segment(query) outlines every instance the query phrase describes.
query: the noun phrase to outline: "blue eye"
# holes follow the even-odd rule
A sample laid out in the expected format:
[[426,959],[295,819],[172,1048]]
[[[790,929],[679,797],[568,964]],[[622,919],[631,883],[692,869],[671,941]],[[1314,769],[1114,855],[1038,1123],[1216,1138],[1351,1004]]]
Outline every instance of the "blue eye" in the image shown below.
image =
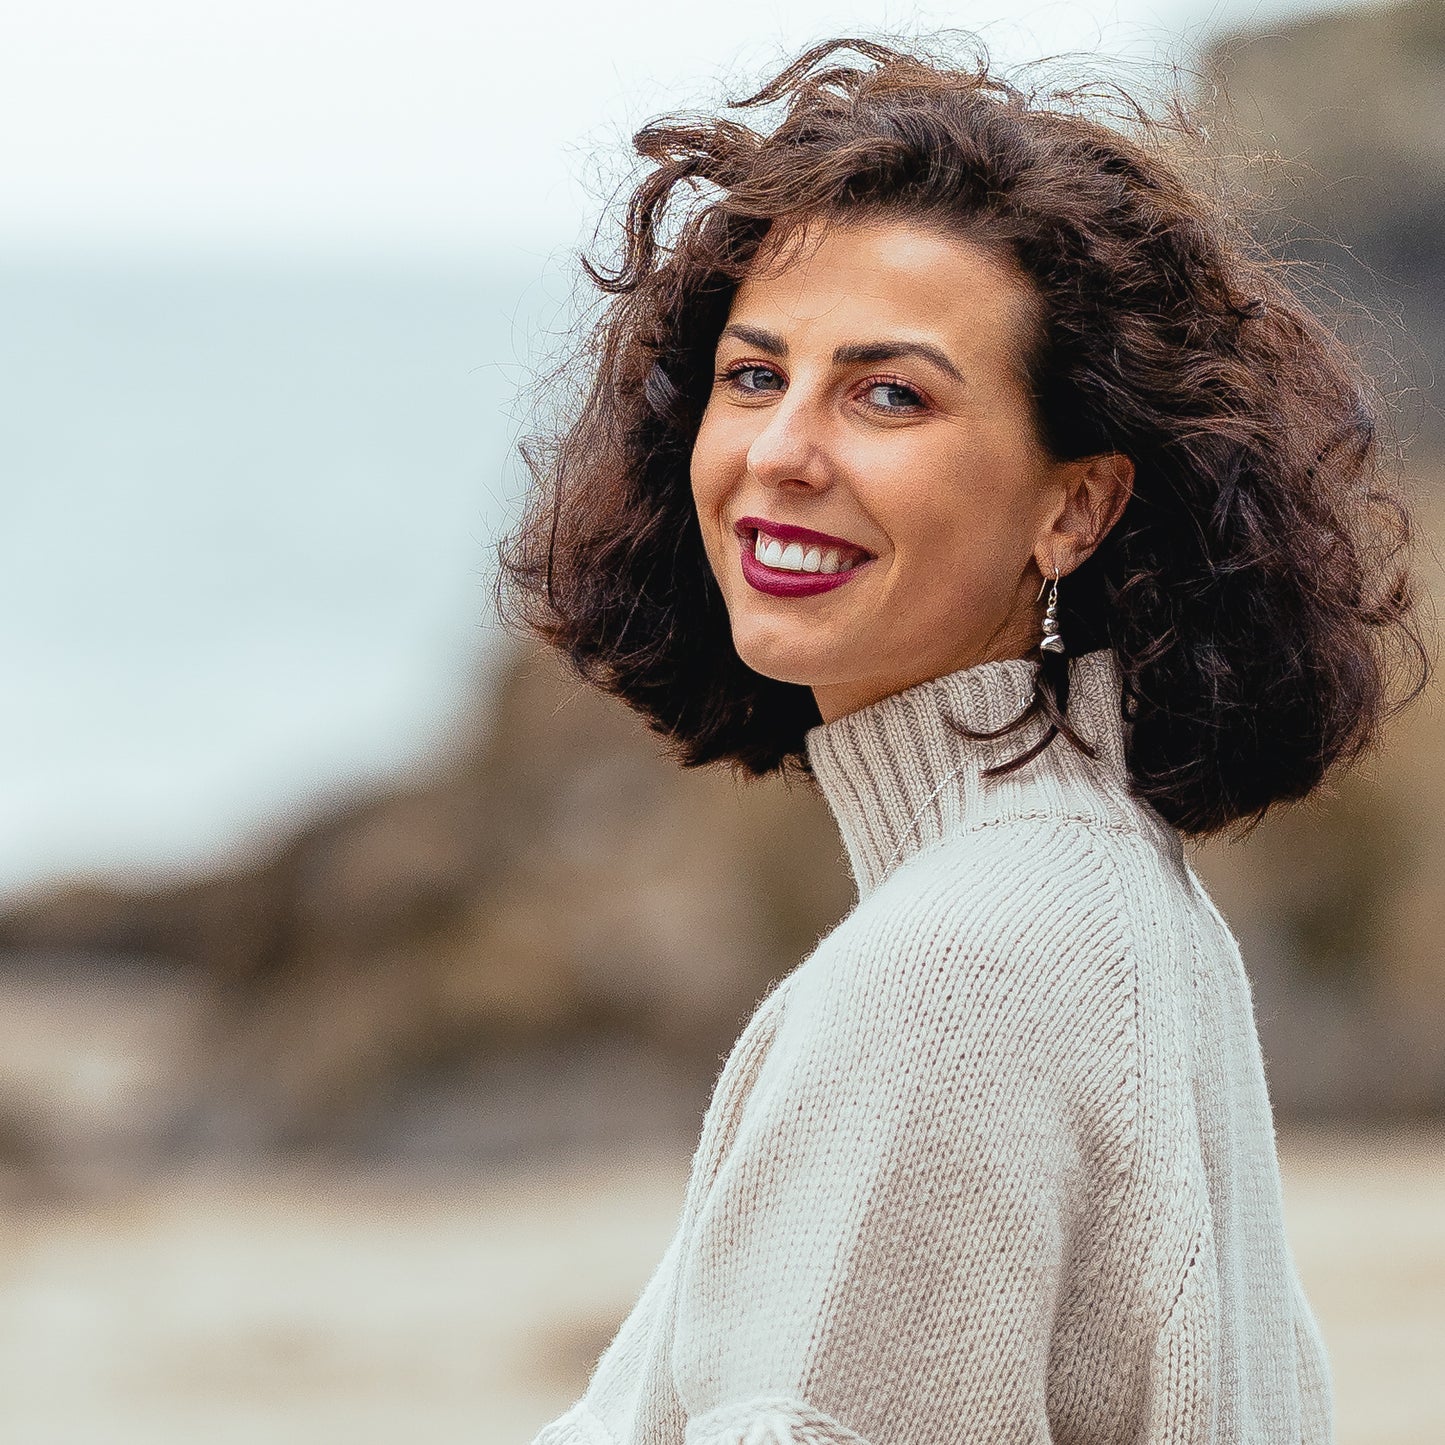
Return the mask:
[[[781,389],[781,378],[778,373],[767,367],[754,364],[732,368],[719,374],[717,380],[729,382],[740,390],[753,392],[770,391]],[[770,378],[777,385],[744,384],[742,380],[744,376]]]
[[[921,397],[910,387],[898,382],[886,381],[879,381],[869,384],[864,393],[869,399],[867,404],[881,410],[888,411],[911,410],[923,405]],[[873,400],[873,396],[880,393],[885,394],[886,400]]]
[[[914,388],[900,380],[889,378],[876,378],[864,384],[861,394],[864,405],[877,412],[896,415],[918,412],[926,409],[928,404]],[[738,393],[761,395],[780,392],[786,388],[786,381],[773,367],[757,363],[742,363],[718,372],[715,376],[716,383],[729,387]]]

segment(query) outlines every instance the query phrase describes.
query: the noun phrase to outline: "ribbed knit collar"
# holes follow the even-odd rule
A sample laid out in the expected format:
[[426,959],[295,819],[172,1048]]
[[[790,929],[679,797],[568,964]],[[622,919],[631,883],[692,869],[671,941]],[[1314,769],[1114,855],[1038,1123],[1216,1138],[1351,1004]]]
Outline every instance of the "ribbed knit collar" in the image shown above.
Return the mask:
[[950,718],[977,730],[994,729],[1022,713],[1032,694],[1038,662],[1028,658],[989,661],[921,682],[812,729],[804,735],[809,763],[839,827],[860,896],[868,894],[906,858],[946,836],[987,821],[1023,817],[1072,817],[1149,831],[1178,858],[1181,840],[1154,810],[1131,794],[1125,757],[1126,725],[1121,706],[1122,677],[1114,650],[1103,648],[1071,658],[1067,715],[1076,732],[1096,747],[1098,759],[1089,759],[1060,734],[1025,766],[993,779],[981,777],[982,769],[1020,754],[1045,733],[1048,721],[1038,714],[1006,737],[980,742],[961,738],[947,726]]

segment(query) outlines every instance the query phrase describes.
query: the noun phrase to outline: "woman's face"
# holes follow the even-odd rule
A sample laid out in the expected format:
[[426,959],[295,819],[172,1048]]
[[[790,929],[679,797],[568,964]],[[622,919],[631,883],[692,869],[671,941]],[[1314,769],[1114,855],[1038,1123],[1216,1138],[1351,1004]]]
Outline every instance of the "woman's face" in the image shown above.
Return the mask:
[[[690,479],[707,555],[725,597],[735,646],[745,664],[769,678],[811,686],[825,722],[919,682],[980,662],[1024,655],[1039,638],[1041,576],[1077,566],[1088,543],[1073,532],[1106,531],[1127,497],[1071,496],[1098,469],[1050,461],[1036,437],[1023,372],[1036,303],[1028,282],[983,248],[933,228],[902,220],[832,223],[803,255],[794,247],[764,253],[738,288],[716,350],[716,379],[693,447]],[[836,557],[806,531],[841,542]],[[754,556],[757,526],[764,532],[762,557]],[[769,523],[783,550],[768,543]]]

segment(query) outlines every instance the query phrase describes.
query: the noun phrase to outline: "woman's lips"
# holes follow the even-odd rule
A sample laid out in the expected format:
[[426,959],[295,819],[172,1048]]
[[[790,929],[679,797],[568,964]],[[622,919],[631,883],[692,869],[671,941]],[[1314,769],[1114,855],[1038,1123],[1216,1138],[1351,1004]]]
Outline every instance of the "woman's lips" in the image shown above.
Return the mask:
[[826,548],[830,547],[850,555],[856,553],[868,558],[871,554],[867,549],[841,538],[795,524],[771,521],[767,519],[753,516],[742,516],[734,523],[734,530],[737,535],[751,541],[754,533],[759,530],[768,536],[786,543],[794,541]]
[[876,559],[869,557],[846,569],[827,574],[823,573],[792,572],[770,567],[758,560],[754,554],[754,538],[751,533],[740,539],[740,559],[744,577],[752,587],[767,594],[780,597],[801,597],[827,591],[842,585],[856,576]]

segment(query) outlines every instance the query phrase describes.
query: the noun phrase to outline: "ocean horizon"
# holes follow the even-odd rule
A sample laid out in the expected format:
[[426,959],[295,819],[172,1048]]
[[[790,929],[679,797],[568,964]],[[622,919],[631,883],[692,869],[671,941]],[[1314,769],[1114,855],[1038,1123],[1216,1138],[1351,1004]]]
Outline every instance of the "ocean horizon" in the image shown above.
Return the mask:
[[0,651],[10,700],[0,717],[0,896],[76,877],[147,881],[214,865],[256,846],[330,795],[395,778],[424,763],[480,687],[503,639],[490,609],[495,539],[515,510],[523,485],[515,445],[538,343],[553,347],[558,303],[540,258],[536,270],[476,263],[130,259],[0,259],[1,474]]

